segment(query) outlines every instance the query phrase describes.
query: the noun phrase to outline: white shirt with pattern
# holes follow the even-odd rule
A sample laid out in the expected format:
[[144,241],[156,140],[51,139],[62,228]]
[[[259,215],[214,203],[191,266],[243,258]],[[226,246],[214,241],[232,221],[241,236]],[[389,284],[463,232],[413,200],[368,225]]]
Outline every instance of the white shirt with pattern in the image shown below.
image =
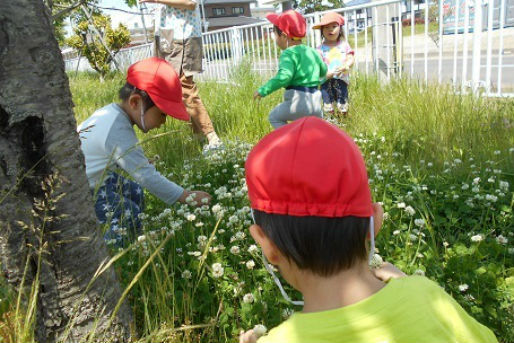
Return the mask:
[[184,40],[193,37],[201,37],[202,32],[201,25],[201,18],[199,6],[197,5],[194,10],[179,9],[165,5],[161,5],[160,9],[157,9],[158,13],[156,22],[159,23],[159,28],[169,29],[173,29],[173,40]]

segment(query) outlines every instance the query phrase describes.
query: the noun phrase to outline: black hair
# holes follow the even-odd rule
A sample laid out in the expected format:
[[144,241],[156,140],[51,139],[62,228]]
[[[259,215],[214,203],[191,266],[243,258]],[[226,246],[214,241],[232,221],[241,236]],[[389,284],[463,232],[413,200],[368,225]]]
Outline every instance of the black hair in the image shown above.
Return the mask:
[[274,29],[273,27],[274,30],[277,34],[278,35],[280,36],[283,32],[278,26],[274,25]]
[[126,82],[124,86],[119,90],[119,98],[123,101],[127,101],[132,94],[137,94],[141,96],[143,103],[143,110],[146,111],[155,105],[154,103],[146,91],[142,90],[139,89],[132,85],[128,82]]
[[276,214],[269,214],[258,210],[254,210],[255,223],[260,226],[268,237],[277,247],[285,257],[292,261],[301,269],[307,270],[324,277],[332,276],[342,270],[350,269],[358,262],[367,259],[366,239],[370,222],[369,217],[365,218],[350,216],[333,218],[309,216],[302,217]]

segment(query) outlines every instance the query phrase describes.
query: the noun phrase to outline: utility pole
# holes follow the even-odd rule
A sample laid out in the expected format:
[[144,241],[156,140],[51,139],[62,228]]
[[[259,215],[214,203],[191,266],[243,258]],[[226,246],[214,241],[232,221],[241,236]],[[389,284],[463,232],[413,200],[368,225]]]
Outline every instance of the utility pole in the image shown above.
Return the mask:
[[144,3],[139,3],[139,7],[141,15],[141,19],[144,31],[145,39],[145,43],[149,44],[148,37],[147,28],[146,28],[144,16],[144,10],[147,10],[146,4]]

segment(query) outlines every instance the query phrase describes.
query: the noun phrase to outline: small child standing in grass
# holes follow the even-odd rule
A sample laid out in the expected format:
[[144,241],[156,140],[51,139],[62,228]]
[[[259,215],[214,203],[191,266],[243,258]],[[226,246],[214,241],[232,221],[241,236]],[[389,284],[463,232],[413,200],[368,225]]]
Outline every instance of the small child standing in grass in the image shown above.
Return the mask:
[[[332,343],[340,342],[363,343],[429,343],[442,342],[493,343],[498,342],[492,331],[475,320],[448,294],[439,285],[425,277],[417,275],[393,278],[384,278],[388,274],[395,277],[395,272],[389,269],[380,275],[369,269],[370,255],[374,254],[374,238],[382,226],[384,213],[381,204],[372,203],[366,168],[362,154],[352,138],[335,126],[315,117],[306,117],[298,120],[267,135],[252,149],[245,163],[247,188],[255,224],[248,229],[262,250],[263,256],[276,267],[286,281],[303,295],[303,302],[296,302],[304,308],[259,339],[259,343]],[[250,330],[240,335],[240,343],[255,343],[260,330]],[[278,279],[274,277],[285,297],[287,296]]]
[[346,115],[348,111],[348,96],[349,72],[354,63],[354,51],[345,39],[343,27],[344,23],[344,18],[336,12],[329,12],[322,17],[321,22],[313,27],[313,29],[320,29],[323,40],[322,44],[317,48],[328,67],[325,81],[321,86],[321,90],[324,104],[323,109],[324,113],[334,113],[333,103],[335,102],[338,110]]
[[275,129],[287,124],[288,121],[292,121],[305,116],[315,116],[322,117],[321,102],[321,94],[318,88],[320,81],[326,74],[327,68],[315,49],[302,44],[302,39],[306,33],[306,22],[304,17],[299,13],[293,10],[289,10],[279,14],[267,14],[267,18],[274,26],[275,41],[279,48],[283,50],[280,56],[279,69],[276,75],[254,93],[254,99],[264,97],[281,88],[286,88],[284,95],[284,101],[275,107],[269,114],[269,121]]
[[[210,201],[210,195],[201,191],[188,191],[161,175],[146,157],[139,143],[133,127],[135,125],[145,133],[164,124],[168,115],[180,120],[188,121],[190,117],[182,101],[181,83],[175,71],[165,60],[158,58],[150,58],[131,65],[127,73],[127,83],[119,90],[120,104],[110,104],[98,110],[86,120],[78,126],[81,142],[81,148],[85,157],[86,173],[91,190],[96,193],[95,212],[100,223],[107,223],[111,226],[104,237],[106,241],[120,247],[137,234],[141,226],[139,215],[144,209],[144,195],[142,187],[146,188],[167,204],[172,204],[177,201],[184,202],[190,196],[195,197],[195,201],[200,205]],[[136,182],[130,180],[117,173],[118,167],[129,174]]]

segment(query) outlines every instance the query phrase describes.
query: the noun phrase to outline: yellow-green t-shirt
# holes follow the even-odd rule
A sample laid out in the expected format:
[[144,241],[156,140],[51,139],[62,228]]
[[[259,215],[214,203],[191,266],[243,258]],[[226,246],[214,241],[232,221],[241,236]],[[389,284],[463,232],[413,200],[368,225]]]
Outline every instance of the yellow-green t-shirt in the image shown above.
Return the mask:
[[495,343],[497,340],[491,330],[478,322],[464,311],[462,307],[436,283],[418,275],[391,280],[385,287],[375,294],[357,303],[337,309],[319,312],[293,314],[288,320],[271,330],[268,335],[260,338],[257,343],[333,343],[337,342],[352,343]]

